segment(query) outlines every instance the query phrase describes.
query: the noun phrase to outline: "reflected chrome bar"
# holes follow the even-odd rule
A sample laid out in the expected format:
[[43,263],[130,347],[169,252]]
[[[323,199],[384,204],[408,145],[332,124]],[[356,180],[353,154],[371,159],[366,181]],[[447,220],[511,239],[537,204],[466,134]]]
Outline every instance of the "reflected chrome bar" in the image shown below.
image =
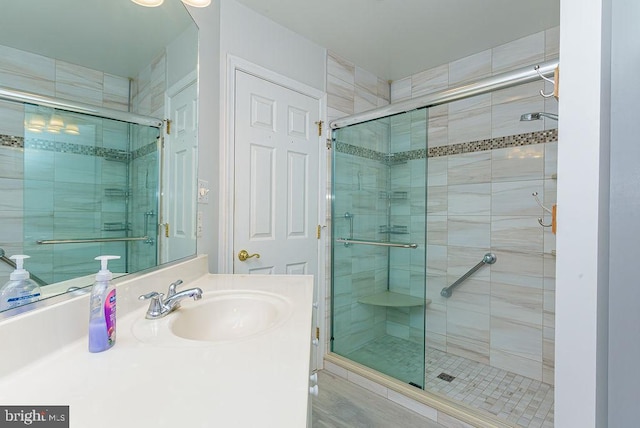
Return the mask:
[[482,79],[453,88],[395,103],[332,121],[330,125],[331,129],[336,129],[393,115],[410,111],[421,108],[435,106],[501,89],[508,88],[540,79],[542,75],[547,77],[553,75],[554,71],[559,64],[559,60],[551,60],[539,64],[538,70],[533,66],[526,67]]
[[150,239],[147,235],[142,237],[135,237],[113,238],[100,238],[78,239],[52,240],[39,240],[35,242],[40,245],[45,244],[56,244],[79,243],[85,243],[108,242],[133,241],[142,241]]
[[354,239],[350,239],[338,238],[335,242],[344,243],[346,247],[351,244],[373,245],[376,246],[392,247],[409,248],[414,249],[418,247],[418,244],[412,243],[383,242],[381,241],[371,241]]
[[72,112],[79,113],[147,126],[160,128],[164,122],[160,119],[107,108],[94,106],[87,104],[44,96],[22,91],[0,87],[0,99],[4,100],[38,105]]
[[447,298],[451,297],[454,288],[463,282],[479,269],[486,264],[492,264],[496,262],[497,258],[493,253],[486,253],[481,261],[451,285],[442,289],[440,293],[441,296]]

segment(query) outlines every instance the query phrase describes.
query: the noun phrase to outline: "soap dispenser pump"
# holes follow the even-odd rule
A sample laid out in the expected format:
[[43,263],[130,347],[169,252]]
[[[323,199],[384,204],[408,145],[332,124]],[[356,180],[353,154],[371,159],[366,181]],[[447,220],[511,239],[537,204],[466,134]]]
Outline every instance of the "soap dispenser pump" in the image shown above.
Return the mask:
[[120,256],[107,255],[95,257],[95,260],[100,260],[101,264],[101,269],[96,275],[94,284],[91,291],[90,304],[89,337],[89,352],[101,352],[109,349],[115,344],[116,334],[116,291],[111,281],[113,277],[112,273],[108,269],[108,260],[120,259]]
[[14,255],[9,258],[16,262],[16,269],[10,275],[10,279],[0,290],[0,311],[10,309],[30,303],[38,301],[40,297],[40,288],[35,282],[31,280],[29,272],[23,268],[24,263],[24,259],[31,257],[27,255]]

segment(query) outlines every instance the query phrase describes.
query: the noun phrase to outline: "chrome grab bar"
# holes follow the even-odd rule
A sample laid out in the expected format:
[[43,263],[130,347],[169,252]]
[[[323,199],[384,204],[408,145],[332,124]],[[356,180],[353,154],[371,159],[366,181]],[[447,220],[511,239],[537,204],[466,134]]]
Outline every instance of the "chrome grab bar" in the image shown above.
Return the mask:
[[353,239],[353,222],[354,214],[348,213],[350,212],[345,212],[344,217],[346,219],[349,221],[349,238],[347,239]]
[[459,279],[449,286],[442,289],[440,293],[441,296],[447,298],[451,297],[454,288],[456,287],[467,279],[474,273],[486,264],[492,264],[496,262],[497,258],[493,253],[486,253],[483,258],[478,264],[473,267]]
[[358,244],[380,246],[388,247],[392,247],[409,248],[414,249],[418,247],[418,244],[412,243],[385,242],[383,241],[371,241],[354,239],[350,239],[338,238],[335,242],[344,243],[346,247],[351,244]]
[[104,242],[137,241],[144,241],[149,239],[148,235],[141,237],[134,237],[112,238],[100,238],[78,239],[50,240],[39,240],[35,242],[40,245],[47,244],[56,244],[79,243],[89,243]]

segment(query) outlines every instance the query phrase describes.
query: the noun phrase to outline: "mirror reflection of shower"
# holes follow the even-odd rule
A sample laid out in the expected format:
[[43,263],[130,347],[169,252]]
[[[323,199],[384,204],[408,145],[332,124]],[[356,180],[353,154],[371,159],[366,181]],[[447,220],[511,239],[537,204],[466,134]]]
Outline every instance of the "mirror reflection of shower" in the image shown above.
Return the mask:
[[533,112],[535,113],[530,113],[522,114],[520,118],[520,121],[525,121],[542,120],[544,116],[545,117],[558,121],[558,116],[557,114],[542,112]]

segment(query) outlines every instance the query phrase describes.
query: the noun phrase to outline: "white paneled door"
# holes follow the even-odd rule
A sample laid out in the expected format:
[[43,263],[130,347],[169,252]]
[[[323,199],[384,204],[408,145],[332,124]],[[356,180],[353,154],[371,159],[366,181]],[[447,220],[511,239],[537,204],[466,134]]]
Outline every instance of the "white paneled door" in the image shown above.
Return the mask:
[[196,232],[195,228],[196,192],[195,185],[197,178],[197,87],[195,81],[168,98],[170,125],[169,133],[165,136],[164,159],[164,182],[169,184],[163,189],[163,222],[161,229],[162,248],[161,259],[164,262],[175,260],[194,254],[196,250]]
[[[319,159],[319,140],[316,122],[320,120],[319,100],[238,70],[237,69],[235,95],[235,136],[234,273],[239,274],[305,274],[314,275],[317,286],[318,243],[316,232],[318,221]],[[246,251],[247,259],[238,255],[242,250]]]

